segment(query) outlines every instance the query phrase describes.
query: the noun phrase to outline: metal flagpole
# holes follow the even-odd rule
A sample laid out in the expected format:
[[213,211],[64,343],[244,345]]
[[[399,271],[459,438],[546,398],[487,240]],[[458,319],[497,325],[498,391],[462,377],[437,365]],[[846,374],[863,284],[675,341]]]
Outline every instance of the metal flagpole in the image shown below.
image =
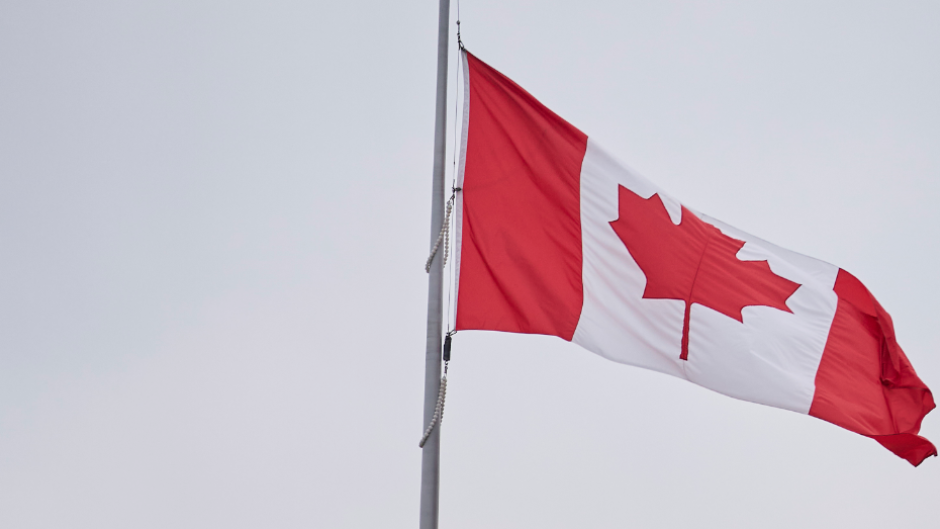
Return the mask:
[[[431,228],[430,243],[432,249],[443,227],[444,213],[446,135],[446,117],[450,0],[440,0],[437,66],[437,82],[433,170]],[[443,252],[439,251],[433,259],[429,274],[427,331],[425,366],[424,415],[424,425],[429,425],[435,410],[441,378],[441,359],[443,302]],[[422,456],[420,510],[420,529],[437,529],[439,509],[439,466],[441,425],[437,424],[423,447]]]

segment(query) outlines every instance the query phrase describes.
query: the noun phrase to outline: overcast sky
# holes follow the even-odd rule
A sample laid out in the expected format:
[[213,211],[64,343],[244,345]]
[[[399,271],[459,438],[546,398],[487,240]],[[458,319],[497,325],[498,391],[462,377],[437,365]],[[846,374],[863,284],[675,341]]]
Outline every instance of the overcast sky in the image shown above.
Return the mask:
[[[416,527],[418,516],[425,321],[436,49],[436,2],[216,1],[65,2],[8,0],[0,3],[0,527],[9,528]],[[510,77],[621,159],[687,205],[766,239],[846,268],[866,283],[894,318],[900,342],[925,383],[940,392],[940,206],[940,2],[848,1],[737,2],[462,0],[463,39],[474,53]],[[607,361],[559,339],[464,331],[455,340],[442,442],[441,527],[656,528],[928,527],[937,524],[940,460],[932,458],[916,469],[869,439],[807,416],[735,400],[671,377]],[[922,434],[940,443],[940,412],[925,419]]]

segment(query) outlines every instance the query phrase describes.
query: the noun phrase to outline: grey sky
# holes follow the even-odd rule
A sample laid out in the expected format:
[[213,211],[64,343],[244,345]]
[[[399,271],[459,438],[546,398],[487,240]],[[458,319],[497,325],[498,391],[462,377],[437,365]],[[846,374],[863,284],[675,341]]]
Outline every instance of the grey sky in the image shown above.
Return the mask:
[[[14,528],[413,527],[417,524],[424,335],[437,4],[433,2],[59,2],[8,0],[0,5],[0,526]],[[940,338],[937,331],[940,251],[940,2],[657,2],[462,0],[463,37],[468,47],[637,170],[689,205],[770,241],[844,267],[865,282],[895,319],[900,341],[925,383],[940,391]],[[698,527],[743,528],[931,526],[937,522],[940,460],[931,458],[916,470],[872,441],[812,418],[734,400],[670,377],[612,363],[558,339],[465,332],[455,342],[443,435],[441,527]],[[923,435],[940,443],[940,420],[935,411],[924,422]]]

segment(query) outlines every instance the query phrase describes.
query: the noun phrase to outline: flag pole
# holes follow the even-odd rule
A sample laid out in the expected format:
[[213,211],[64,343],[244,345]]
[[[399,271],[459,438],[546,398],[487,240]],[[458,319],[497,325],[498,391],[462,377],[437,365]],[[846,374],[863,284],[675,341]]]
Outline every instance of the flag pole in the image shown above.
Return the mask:
[[[446,117],[450,0],[440,0],[438,34],[434,148],[433,162],[431,226],[430,243],[432,249],[442,229],[444,220],[445,167],[446,145]],[[443,305],[443,252],[438,251],[433,259],[429,274],[426,351],[425,355],[424,425],[429,425],[435,410],[440,384]],[[437,529],[439,509],[439,479],[440,437],[441,425],[437,424],[422,449],[420,512],[420,529]]]

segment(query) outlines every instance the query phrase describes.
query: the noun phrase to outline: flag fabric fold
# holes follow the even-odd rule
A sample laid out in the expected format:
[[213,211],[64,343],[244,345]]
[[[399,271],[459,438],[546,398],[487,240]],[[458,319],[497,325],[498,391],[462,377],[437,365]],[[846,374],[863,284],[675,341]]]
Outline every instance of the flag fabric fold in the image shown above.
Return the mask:
[[609,359],[670,374],[733,397],[814,416],[873,439],[916,466],[938,451],[918,433],[924,416],[935,407],[931,392],[918,377],[896,339],[890,316],[859,280],[841,268],[779,247],[695,211],[673,199],[647,179],[624,167],[592,140],[502,74],[464,50],[464,115],[455,212],[456,328],[550,335],[570,341]]

